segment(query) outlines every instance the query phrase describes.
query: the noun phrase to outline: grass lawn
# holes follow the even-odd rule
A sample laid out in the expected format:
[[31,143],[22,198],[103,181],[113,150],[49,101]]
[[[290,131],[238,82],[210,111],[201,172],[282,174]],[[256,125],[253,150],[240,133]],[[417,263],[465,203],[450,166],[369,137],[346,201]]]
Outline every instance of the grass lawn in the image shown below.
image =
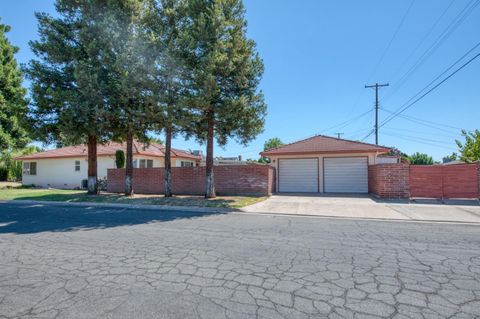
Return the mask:
[[161,195],[136,195],[129,197],[119,194],[104,193],[99,195],[87,195],[85,191],[73,190],[41,189],[25,188],[0,188],[0,200],[26,200],[49,201],[76,202],[125,203],[123,204],[147,205],[159,205],[180,206],[203,207],[230,208],[241,208],[264,200],[268,197],[238,196],[220,196],[214,199],[205,199],[201,196],[176,196],[172,198],[166,198]]

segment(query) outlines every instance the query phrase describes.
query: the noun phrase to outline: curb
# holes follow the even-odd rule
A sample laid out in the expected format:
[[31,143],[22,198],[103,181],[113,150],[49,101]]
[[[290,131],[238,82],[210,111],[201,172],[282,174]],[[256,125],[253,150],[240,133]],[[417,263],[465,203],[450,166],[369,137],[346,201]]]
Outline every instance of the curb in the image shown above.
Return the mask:
[[387,218],[369,217],[352,217],[346,216],[324,215],[295,214],[293,213],[278,213],[260,212],[238,211],[237,213],[248,215],[248,214],[253,215],[271,216],[280,217],[301,217],[327,219],[349,220],[352,221],[368,221],[391,222],[396,222],[419,223],[428,223],[451,224],[469,225],[476,226],[480,226],[480,222],[468,222],[464,221],[444,220],[432,220],[410,219]]
[[65,206],[88,207],[95,206],[93,207],[115,208],[138,209],[148,210],[167,211],[199,212],[208,213],[222,213],[233,212],[237,209],[226,208],[204,207],[178,206],[156,205],[138,205],[132,204],[110,203],[84,202],[71,202],[49,201],[20,200],[8,200],[6,201],[0,201],[0,203],[17,204],[43,205],[58,206]]

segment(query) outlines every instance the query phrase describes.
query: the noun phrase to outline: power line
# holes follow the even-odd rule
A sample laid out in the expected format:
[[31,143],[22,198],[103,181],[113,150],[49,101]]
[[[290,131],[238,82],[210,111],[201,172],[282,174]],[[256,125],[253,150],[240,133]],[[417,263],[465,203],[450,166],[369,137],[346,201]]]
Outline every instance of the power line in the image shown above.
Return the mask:
[[[424,125],[424,126],[436,129],[449,133],[454,133],[451,131],[455,130],[457,132],[463,129],[461,128],[441,123],[431,121],[403,114],[399,114],[398,116],[417,124]],[[383,108],[380,109],[394,115],[394,112]]]
[[434,86],[419,97],[409,104],[403,107],[402,107],[391,116],[383,122],[380,126],[381,127],[391,121],[391,120],[411,107],[441,85],[472,62],[480,56],[480,52],[473,57],[446,77],[441,81]]
[[416,0],[412,0],[409,6],[402,17],[396,29],[387,45],[382,54],[379,60],[373,69],[371,74],[368,78],[367,82],[369,82],[371,78],[375,75],[379,67],[383,61],[386,55],[397,35],[399,31],[403,25],[415,1]]
[[389,132],[388,131],[387,135],[391,135],[396,134],[395,136],[399,137],[403,137],[413,139],[429,142],[434,143],[447,145],[451,145],[451,142],[444,141],[440,140],[422,137],[420,139],[418,136],[414,136],[403,134],[398,134],[398,132],[393,132],[395,133]]
[[[382,127],[389,122],[411,107],[423,98],[441,85],[473,61],[480,56],[480,52],[458,68],[434,86],[414,100],[413,99],[424,91],[432,84],[465,57],[480,45],[480,41],[471,49],[459,59],[457,60],[443,72],[433,80],[430,82],[421,90],[401,106],[382,122],[379,127]],[[368,138],[373,133],[370,133],[361,140],[363,141]],[[409,103],[412,99],[414,102]]]
[[387,133],[384,134],[394,137],[395,137],[406,140],[412,142],[427,145],[434,147],[445,149],[456,150],[456,148],[447,147],[443,145],[440,145],[422,141],[417,139],[407,137],[399,135]]
[[334,125],[330,127],[319,132],[319,134],[329,131],[332,129],[336,128],[340,129],[343,128],[353,122],[357,120],[370,113],[375,108],[372,108],[367,111],[360,114],[352,118]]
[[408,132],[416,134],[431,135],[438,137],[443,137],[453,139],[460,137],[461,135],[460,133],[455,135],[456,134],[440,134],[436,132],[428,132],[421,130],[415,130],[397,127],[385,127],[384,130],[392,132]]
[[396,76],[400,71],[413,56],[415,53],[417,51],[430,35],[441,20],[456,0],[451,0],[449,4],[444,10],[441,15],[437,18],[433,25],[431,26],[427,32],[418,43],[414,49],[413,49],[409,55],[402,63],[398,69],[394,72],[394,76],[392,78]]
[[[389,122],[411,107],[441,85],[453,76],[472,62],[477,58],[480,56],[480,53],[476,54],[476,55],[466,62],[461,66],[451,73],[441,81],[434,86],[426,92],[409,104],[405,105],[407,106],[402,106],[396,111],[378,127],[382,127]],[[361,140],[363,141],[369,137],[374,132],[370,132],[365,138]],[[420,92],[424,91],[425,88],[420,91]],[[426,86],[428,87],[430,84]]]
[[[446,124],[423,119],[409,115],[402,114],[401,116],[405,118],[427,123],[434,125],[442,126],[448,128],[450,128],[456,130],[462,130],[462,128]],[[383,110],[390,113],[394,113],[395,112],[382,108],[381,109]]]
[[374,129],[370,130],[370,132],[360,141],[364,141],[375,132],[375,129]]
[[449,71],[456,65],[459,63],[473,51],[480,46],[480,42],[479,42],[475,45],[465,53],[452,64],[440,74],[432,80],[420,91],[406,102],[407,103],[414,99],[415,97],[419,95],[431,85]]
[[480,2],[480,0],[471,0],[451,22],[447,27],[432,44],[432,45],[428,47],[414,64],[401,77],[396,84],[396,88],[386,97],[389,98],[395,94],[406,82],[410,78],[428,59],[440,46],[443,42],[447,40],[450,36],[473,11]]

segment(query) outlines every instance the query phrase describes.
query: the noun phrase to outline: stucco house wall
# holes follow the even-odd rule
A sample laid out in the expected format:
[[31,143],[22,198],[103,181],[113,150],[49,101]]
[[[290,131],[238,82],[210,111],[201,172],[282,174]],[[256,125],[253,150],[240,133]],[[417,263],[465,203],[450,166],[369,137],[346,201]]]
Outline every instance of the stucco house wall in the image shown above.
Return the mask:
[[[34,185],[40,187],[46,187],[70,189],[80,188],[82,180],[87,179],[88,163],[86,157],[70,157],[66,158],[54,158],[40,159],[24,160],[24,163],[37,162],[36,175],[23,174],[22,181],[22,185]],[[102,179],[107,177],[107,170],[115,167],[115,156],[99,156],[97,160],[98,179]],[[137,168],[140,159],[153,160],[153,167],[164,167],[164,158],[142,155],[134,156],[134,161],[137,160]],[[171,160],[174,167],[180,167],[182,161],[191,162],[195,166],[195,160],[184,158],[176,158]],[[75,171],[75,162],[80,161],[80,171]]]

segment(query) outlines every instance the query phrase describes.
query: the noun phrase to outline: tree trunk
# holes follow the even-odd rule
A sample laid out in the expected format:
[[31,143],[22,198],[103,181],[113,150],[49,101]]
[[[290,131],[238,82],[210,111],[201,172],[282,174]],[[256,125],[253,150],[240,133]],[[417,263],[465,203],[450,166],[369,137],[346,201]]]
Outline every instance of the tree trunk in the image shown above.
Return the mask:
[[165,153],[165,173],[164,177],[165,187],[165,197],[172,197],[172,178],[171,157],[171,148],[172,130],[172,126],[168,125],[166,129]]
[[130,131],[127,135],[126,159],[126,164],[125,185],[125,195],[128,196],[132,196],[134,192],[133,191],[133,135]]
[[212,110],[210,110],[207,115],[208,117],[208,130],[207,143],[206,166],[206,191],[205,198],[215,198],[216,196],[214,184],[214,174],[213,170],[214,160],[213,156],[214,138],[214,115]]
[[88,136],[88,145],[87,143],[88,152],[87,150],[88,156],[88,194],[93,195],[98,194],[97,173],[97,136]]

